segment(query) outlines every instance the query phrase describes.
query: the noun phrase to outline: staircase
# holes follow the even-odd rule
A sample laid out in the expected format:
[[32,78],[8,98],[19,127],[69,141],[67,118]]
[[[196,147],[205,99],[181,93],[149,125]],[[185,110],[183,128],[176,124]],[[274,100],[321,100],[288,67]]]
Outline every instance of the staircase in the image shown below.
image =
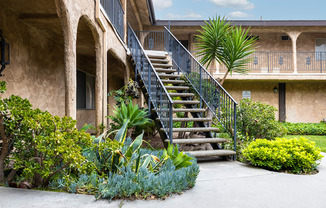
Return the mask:
[[[181,148],[187,145],[197,145],[210,144],[212,148],[209,150],[185,151],[194,157],[209,157],[213,156],[228,157],[235,157],[236,152],[233,150],[226,150],[221,148],[221,144],[228,141],[227,139],[215,137],[216,133],[221,132],[221,129],[207,125],[212,121],[214,114],[208,117],[207,110],[212,110],[211,107],[217,104],[211,106],[203,97],[202,92],[198,92],[204,88],[202,87],[198,90],[192,83],[192,75],[180,69],[181,64],[176,64],[177,60],[174,60],[173,53],[165,51],[149,50],[144,50],[132,29],[129,26],[129,31],[128,35],[129,39],[129,46],[135,66],[136,79],[141,83],[143,92],[149,105],[154,113],[161,137],[165,144],[170,143],[179,144]],[[214,84],[215,93],[221,94],[217,89]],[[182,61],[182,55],[177,58]],[[178,129],[172,126],[180,126]],[[217,108],[213,111],[221,110]],[[217,96],[209,96],[215,98]],[[189,123],[193,123],[192,127]],[[187,65],[186,60],[184,65]]]

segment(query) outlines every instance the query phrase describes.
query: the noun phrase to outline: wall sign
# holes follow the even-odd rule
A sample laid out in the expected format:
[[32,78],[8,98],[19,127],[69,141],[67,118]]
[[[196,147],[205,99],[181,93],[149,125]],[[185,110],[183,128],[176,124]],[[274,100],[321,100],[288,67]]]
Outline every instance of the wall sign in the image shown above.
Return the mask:
[[251,98],[251,91],[242,91],[242,96],[243,100],[245,98]]

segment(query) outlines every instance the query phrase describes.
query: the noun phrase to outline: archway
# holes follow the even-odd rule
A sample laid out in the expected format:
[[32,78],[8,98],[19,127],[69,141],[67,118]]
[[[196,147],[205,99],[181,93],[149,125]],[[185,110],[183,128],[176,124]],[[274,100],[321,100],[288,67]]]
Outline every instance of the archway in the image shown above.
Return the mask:
[[95,47],[96,43],[94,37],[89,21],[85,16],[82,16],[79,21],[77,31],[76,55],[77,77],[76,101],[77,111],[77,128],[81,128],[86,124],[91,124],[96,127],[96,104],[95,99],[96,93],[95,89],[96,81],[96,51]]

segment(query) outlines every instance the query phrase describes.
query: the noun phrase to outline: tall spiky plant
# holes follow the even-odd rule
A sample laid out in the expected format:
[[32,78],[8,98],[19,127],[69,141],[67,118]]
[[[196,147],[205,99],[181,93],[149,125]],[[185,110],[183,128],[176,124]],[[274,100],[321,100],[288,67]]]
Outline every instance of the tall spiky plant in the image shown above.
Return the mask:
[[240,27],[236,27],[230,26],[230,22],[227,22],[225,18],[216,17],[216,18],[211,19],[202,27],[202,31],[199,31],[201,34],[196,36],[199,41],[197,44],[197,49],[200,50],[199,55],[202,55],[200,62],[205,65],[210,65],[214,59],[215,60],[222,64],[226,66],[227,70],[223,78],[220,83],[222,86],[226,78],[229,73],[231,74],[235,72],[243,74],[247,73],[248,69],[246,68],[246,64],[250,62],[251,59],[249,57],[255,50],[255,39],[247,38],[248,34],[248,30],[245,30]]

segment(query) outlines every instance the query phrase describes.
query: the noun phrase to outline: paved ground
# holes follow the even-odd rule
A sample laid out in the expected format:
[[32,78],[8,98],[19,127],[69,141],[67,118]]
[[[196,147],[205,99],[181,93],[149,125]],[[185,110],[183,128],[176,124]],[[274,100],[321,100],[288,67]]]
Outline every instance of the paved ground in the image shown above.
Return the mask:
[[174,207],[181,208],[201,207],[208,208],[212,207],[225,208],[298,208],[326,208],[326,159],[324,159],[319,167],[320,172],[315,175],[294,175],[278,173],[251,167],[237,162],[204,162],[200,163],[200,167],[201,171],[195,187],[181,195],[175,195],[164,201],[160,200],[144,201],[118,201],[110,202],[106,200],[95,201],[93,196],[29,190],[6,188],[0,187],[0,208],[72,208],[76,207],[81,208],[102,208],[106,207],[141,208],[145,207],[148,208]]

